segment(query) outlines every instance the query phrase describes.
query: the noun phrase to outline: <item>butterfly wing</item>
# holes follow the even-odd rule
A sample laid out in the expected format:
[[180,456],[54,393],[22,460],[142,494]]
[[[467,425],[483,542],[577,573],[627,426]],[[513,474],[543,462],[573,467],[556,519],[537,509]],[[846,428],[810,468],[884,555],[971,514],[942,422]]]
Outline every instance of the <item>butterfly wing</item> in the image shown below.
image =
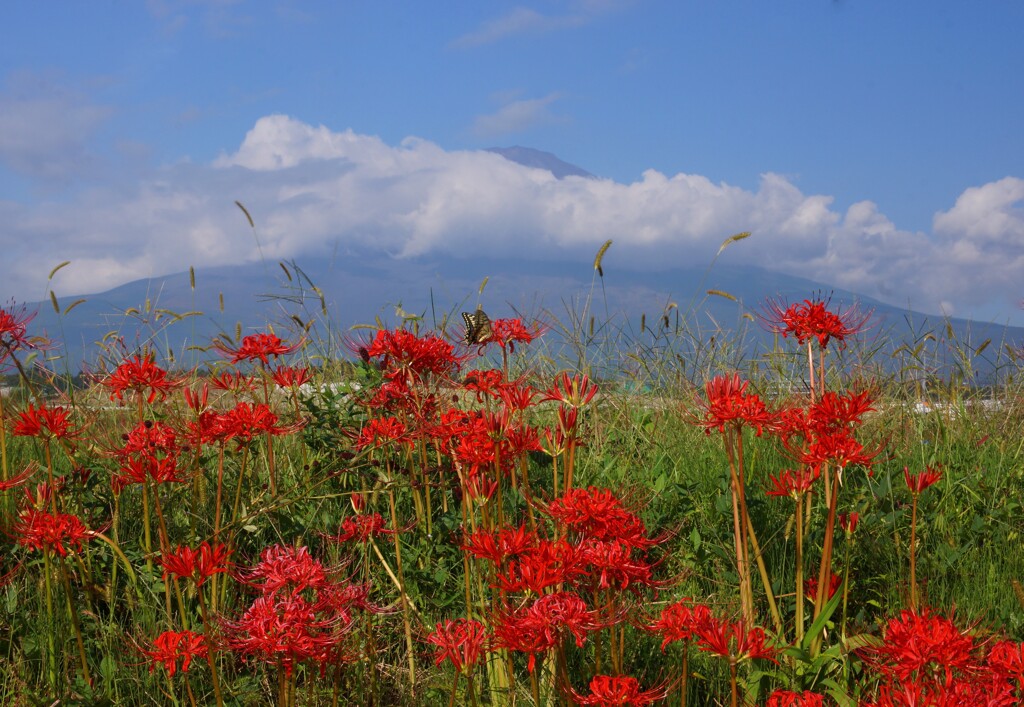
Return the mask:
[[484,313],[482,309],[478,308],[476,312],[472,314],[465,312],[462,313],[466,329],[464,341],[467,345],[485,344],[493,335],[493,331],[489,317]]

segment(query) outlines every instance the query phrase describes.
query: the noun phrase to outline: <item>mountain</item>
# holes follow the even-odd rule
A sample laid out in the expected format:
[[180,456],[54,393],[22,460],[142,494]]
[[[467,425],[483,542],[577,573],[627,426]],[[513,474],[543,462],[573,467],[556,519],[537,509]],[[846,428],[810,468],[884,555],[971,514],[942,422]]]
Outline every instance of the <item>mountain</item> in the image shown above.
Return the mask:
[[[830,298],[833,310],[856,305],[872,312],[872,326],[862,337],[869,347],[878,344],[887,358],[903,343],[910,349],[929,338],[976,350],[988,339],[987,355],[975,362],[971,374],[985,382],[995,369],[989,359],[1002,351],[1005,344],[1024,344],[1024,329],[924,315],[810,281],[751,267],[680,268],[654,273],[606,268],[602,278],[589,265],[502,260],[447,260],[362,257],[335,261],[322,257],[281,264],[262,263],[195,270],[193,287],[189,272],[128,283],[104,293],[81,297],[60,295],[59,305],[64,311],[79,298],[86,300],[59,317],[49,301],[39,302],[31,330],[63,343],[49,355],[63,355],[58,368],[93,368],[101,350],[96,342],[116,343],[114,358],[147,345],[187,366],[209,358],[200,351],[217,335],[230,337],[264,330],[272,322],[281,337],[296,330],[296,321],[315,322],[313,354],[328,357],[348,356],[343,341],[367,334],[351,327],[378,321],[389,327],[401,322],[400,312],[422,318],[425,329],[438,329],[450,321],[453,339],[461,335],[460,311],[471,311],[480,303],[492,318],[519,316],[553,325],[547,340],[558,339],[558,323],[587,331],[590,316],[626,348],[657,345],[652,336],[667,319],[673,328],[678,323],[696,340],[741,338],[747,356],[772,347],[772,335],[755,322],[768,296],[790,302],[821,295]],[[950,354],[919,364],[937,374],[958,364]]]
[[594,175],[575,165],[565,162],[551,153],[521,146],[514,146],[506,148],[493,147],[487,148],[488,152],[496,153],[513,162],[532,168],[544,169],[552,173],[556,178],[561,179],[568,176],[577,176],[587,178],[594,178]]

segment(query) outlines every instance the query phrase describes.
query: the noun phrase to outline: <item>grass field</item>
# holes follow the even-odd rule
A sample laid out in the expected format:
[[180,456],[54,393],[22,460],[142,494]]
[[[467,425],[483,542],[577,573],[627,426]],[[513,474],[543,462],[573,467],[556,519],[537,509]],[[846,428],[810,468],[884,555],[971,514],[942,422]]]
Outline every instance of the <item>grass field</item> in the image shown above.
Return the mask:
[[1021,552],[1024,418],[1016,350],[997,350],[999,377],[983,388],[969,386],[970,375],[936,374],[935,359],[958,361],[961,373],[982,353],[924,337],[917,348],[890,346],[878,331],[864,344],[871,314],[811,300],[765,303],[762,324],[778,334],[776,349],[751,357],[738,345],[647,322],[631,337],[593,324],[586,312],[559,320],[488,319],[480,311],[434,332],[412,319],[401,329],[364,329],[327,342],[302,321],[212,343],[218,363],[185,369],[148,349],[109,348],[82,385],[44,368],[29,313],[12,305],[0,314],[0,360],[14,384],[1,394],[3,611],[0,623],[0,704],[370,705],[653,704],[692,705],[1016,705],[1024,701],[1024,556]]

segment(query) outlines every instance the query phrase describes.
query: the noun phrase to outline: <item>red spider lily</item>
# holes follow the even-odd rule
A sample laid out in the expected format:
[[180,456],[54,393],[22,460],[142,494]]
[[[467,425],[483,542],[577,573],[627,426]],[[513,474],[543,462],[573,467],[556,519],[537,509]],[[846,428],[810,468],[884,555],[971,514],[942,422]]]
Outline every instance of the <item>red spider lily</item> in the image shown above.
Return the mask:
[[540,539],[535,546],[524,551],[513,560],[509,561],[506,571],[496,576],[496,586],[507,592],[529,591],[539,595],[551,587],[571,582],[586,573],[585,564],[587,560],[585,552],[581,546],[571,544],[563,540],[552,541]]
[[702,650],[728,659],[733,663],[739,663],[751,659],[765,659],[776,662],[777,650],[766,643],[766,637],[762,628],[756,627],[748,630],[742,620],[731,622],[713,617],[695,627],[694,632],[698,637],[698,645]]
[[498,391],[498,396],[509,410],[524,411],[533,405],[537,392],[528,385],[524,383],[516,382],[511,382],[501,387]]
[[221,421],[226,431],[226,438],[235,440],[240,444],[245,444],[256,437],[267,434],[275,436],[287,435],[297,431],[305,425],[302,421],[288,425],[278,425],[279,418],[267,405],[262,403],[251,405],[245,402],[240,402],[232,409],[223,414]]
[[591,383],[588,376],[580,374],[570,377],[566,371],[555,377],[552,387],[545,392],[540,402],[551,401],[559,401],[572,407],[581,407],[592,402],[598,391],[598,387]]
[[32,348],[32,345],[26,335],[28,323],[35,317],[35,313],[28,313],[24,306],[14,306],[13,301],[9,307],[0,307],[0,346],[3,350],[0,354],[0,361],[13,351],[24,348]]
[[798,498],[812,489],[816,476],[809,470],[802,468],[798,470],[787,469],[774,476],[769,476],[771,487],[764,492],[769,496]]
[[711,610],[704,604],[692,604],[690,600],[685,599],[665,607],[657,621],[649,626],[648,630],[661,634],[663,638],[662,647],[663,652],[669,643],[677,641],[690,641],[695,634],[697,628],[712,618]]
[[429,375],[448,377],[459,368],[460,363],[451,344],[433,335],[418,337],[402,328],[394,331],[378,330],[375,340],[367,347],[367,357],[378,358],[387,378],[404,378],[410,381],[419,381]]
[[278,366],[272,373],[272,380],[279,386],[283,388],[297,388],[309,382],[312,378],[310,370],[305,367],[300,368],[292,367]]
[[764,325],[771,331],[786,337],[793,335],[801,346],[814,337],[817,341],[820,348],[825,349],[830,341],[834,339],[844,345],[845,339],[863,330],[871,315],[871,311],[863,312],[855,305],[838,312],[829,311],[830,299],[806,299],[800,303],[788,304],[783,300],[767,299],[764,312],[758,315]]
[[583,538],[601,541],[615,541],[624,543],[632,547],[643,548],[653,546],[657,542],[648,538],[646,528],[642,520],[626,508],[610,490],[593,487],[585,489],[574,489],[551,502],[546,513],[553,519],[563,524],[574,533]]
[[652,578],[653,567],[644,557],[638,557],[634,548],[625,543],[616,541],[608,542],[589,540],[582,545],[584,560],[588,566],[588,574],[592,577],[596,576],[598,587],[604,589],[613,587],[620,590],[631,589],[636,590],[636,586],[652,586],[656,584]]
[[496,532],[478,531],[468,536],[462,544],[462,549],[470,553],[476,557],[489,560],[497,566],[502,566],[506,560],[520,556],[537,547],[540,541],[533,531],[527,530],[525,526],[521,526],[515,529],[503,528]]
[[[178,672],[187,673],[193,658],[206,658],[208,653],[208,648],[204,635],[185,630],[180,632],[166,631],[160,634],[153,642],[153,649],[142,651],[151,658],[150,673],[154,670],[157,665],[162,665],[171,678]],[[177,665],[181,660],[180,669]]]
[[471,371],[467,373],[463,385],[466,390],[477,393],[477,400],[482,401],[484,396],[496,397],[505,385],[505,378],[502,371],[495,369],[489,370]]
[[294,595],[308,589],[318,589],[328,584],[327,572],[321,563],[310,555],[306,547],[295,548],[281,545],[274,545],[264,549],[261,553],[259,563],[250,569],[239,573],[243,581],[258,588],[263,594],[274,594],[285,588]]
[[225,414],[212,410],[203,410],[195,419],[188,422],[184,425],[183,436],[189,444],[197,447],[226,441],[231,437],[232,429],[228,424],[230,420]]
[[869,468],[883,448],[867,449],[852,436],[864,414],[872,409],[873,399],[869,391],[839,395],[831,391],[826,393],[804,413],[794,408],[780,413],[776,429],[785,447],[795,459],[818,474],[823,464],[829,464],[841,469],[854,465]]
[[425,640],[438,648],[434,665],[439,665],[447,659],[451,661],[457,672],[466,672],[477,664],[480,658],[488,652],[491,639],[485,626],[477,620],[458,619],[454,621],[449,620],[436,624],[436,629]]
[[838,517],[840,527],[848,534],[852,535],[856,530],[859,520],[860,515],[856,512],[852,512],[848,513],[840,513]]
[[903,684],[913,684],[934,676],[934,680],[948,684],[955,676],[974,675],[979,669],[975,641],[969,633],[958,629],[950,619],[931,613],[926,607],[917,612],[904,609],[898,618],[890,619],[885,629],[881,645],[863,650],[869,665],[877,672],[890,679],[894,678]]
[[279,664],[284,668],[286,676],[291,676],[296,663],[311,659],[324,664],[331,662],[337,655],[345,635],[352,623],[351,616],[324,611],[326,607],[321,603],[314,604],[298,594],[277,594],[259,596],[238,621],[224,621],[227,647],[244,658],[253,657],[268,663]]
[[589,685],[590,691],[589,695],[582,695],[574,690],[570,690],[570,697],[576,704],[600,707],[636,706],[650,704],[665,697],[667,690],[663,687],[642,691],[636,678],[625,676],[595,675]]
[[705,386],[707,400],[701,404],[705,411],[699,422],[708,435],[715,428],[724,434],[726,426],[738,428],[745,424],[754,428],[759,437],[764,427],[775,425],[775,416],[770,412],[758,395],[745,392],[750,382],[742,380],[737,372],[731,376],[725,375],[718,376],[707,382]]
[[180,483],[188,480],[180,475],[181,471],[177,465],[177,457],[173,455],[159,457],[149,454],[138,454],[124,459],[117,473],[112,478],[112,489],[115,494],[119,494],[124,488],[133,484],[144,484],[151,479],[155,483]]
[[208,383],[216,389],[223,390],[237,395],[241,393],[248,393],[254,391],[257,384],[256,380],[252,377],[239,372],[223,372],[217,375],[210,376]]
[[926,467],[925,470],[915,474],[911,474],[908,467],[904,467],[904,478],[908,488],[912,494],[917,495],[940,480],[942,476],[941,468],[937,467]]
[[1024,689],[1024,644],[1003,640],[995,643],[990,649],[986,663],[989,669],[1004,679],[1015,681],[1019,689]]
[[209,388],[208,384],[204,383],[197,393],[188,387],[183,388],[182,392],[187,406],[196,413],[200,413],[207,410],[208,406]]
[[768,698],[766,707],[824,707],[824,698],[822,695],[808,691],[798,693],[786,690],[775,690]]
[[531,327],[526,326],[521,319],[498,319],[492,320],[492,335],[488,342],[493,341],[503,348],[508,347],[514,348],[514,342],[529,344],[543,333],[544,328],[536,323]]
[[179,545],[174,552],[165,552],[160,560],[160,564],[164,567],[164,575],[165,581],[169,574],[173,574],[179,577],[194,579],[197,587],[202,586],[206,579],[216,574],[227,572],[229,565],[228,561],[231,551],[226,545],[218,543],[211,546],[208,542],[203,542],[195,549]]
[[5,481],[0,481],[0,492],[5,492],[23,484],[27,482],[30,477],[36,470],[36,466],[30,463],[28,466],[15,476],[9,478]]
[[497,645],[515,651],[529,654],[528,669],[531,674],[535,668],[536,656],[560,645],[570,633],[574,638],[578,647],[582,647],[588,633],[601,629],[603,625],[598,619],[596,613],[588,609],[586,603],[574,594],[562,592],[541,596],[530,605],[520,610],[506,610],[499,612],[495,632]]
[[[809,599],[813,602],[817,597],[818,585],[818,579],[817,574],[805,579],[804,588],[805,597]],[[842,584],[842,577],[830,572],[829,583],[827,591],[826,601],[831,598]]]
[[287,344],[274,334],[270,333],[259,333],[243,337],[240,345],[236,348],[231,348],[222,340],[218,338],[213,341],[214,348],[230,359],[230,363],[259,360],[265,365],[269,365],[269,357],[277,357],[290,354],[302,347],[304,340],[292,345]]
[[160,453],[175,456],[178,452],[177,435],[174,429],[164,423],[157,421],[146,421],[138,424],[128,433],[123,436],[124,446],[116,451],[117,456],[125,457],[135,454],[147,454],[154,455]]
[[12,528],[12,533],[20,545],[34,550],[55,551],[62,557],[66,557],[70,551],[80,552],[83,542],[93,537],[94,533],[85,526],[77,516],[69,514],[53,514],[29,508],[20,513]]
[[151,353],[144,356],[134,356],[122,362],[102,383],[111,390],[110,399],[124,400],[124,392],[129,391],[136,392],[140,395],[145,395],[147,402],[151,404],[158,398],[162,399],[182,381],[168,379],[166,371],[155,364],[154,357]]
[[17,421],[12,430],[13,436],[25,436],[43,438],[68,439],[75,436],[79,433],[72,427],[70,420],[71,411],[63,407],[48,408],[44,404],[37,407],[30,403],[25,411],[19,413]]
[[353,540],[360,542],[365,542],[372,537],[383,534],[392,535],[408,529],[386,529],[386,520],[378,513],[364,514],[346,518],[341,522],[341,529],[338,535],[328,537],[335,542],[347,542]]
[[367,421],[360,433],[355,445],[360,450],[370,447],[377,447],[392,444],[408,444],[407,429],[404,423],[393,417],[374,418]]

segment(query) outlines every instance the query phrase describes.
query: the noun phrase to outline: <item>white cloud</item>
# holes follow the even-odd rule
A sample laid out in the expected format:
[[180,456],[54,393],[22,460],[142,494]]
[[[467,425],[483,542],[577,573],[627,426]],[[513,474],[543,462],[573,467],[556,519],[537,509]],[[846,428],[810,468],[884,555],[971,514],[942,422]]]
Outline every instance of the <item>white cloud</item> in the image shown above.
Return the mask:
[[[1017,301],[1024,274],[1024,233],[1020,205],[1024,181],[1010,178],[966,190],[950,210],[936,215],[935,235],[898,229],[872,202],[856,202],[843,213],[834,209],[832,196],[804,194],[784,176],[765,173],[754,191],[690,174],[666,175],[650,169],[632,183],[574,177],[558,180],[545,170],[527,168],[485,151],[448,151],[428,141],[409,137],[397,146],[348,130],[339,132],[279,115],[260,119],[234,152],[222,154],[212,165],[180,164],[166,167],[130,189],[95,189],[71,201],[28,206],[0,201],[0,233],[7,255],[0,267],[1,297],[39,298],[50,270],[61,259],[73,262],[60,273],[60,294],[102,290],[131,279],[196,267],[248,262],[263,256],[271,260],[320,254],[336,247],[340,252],[389,254],[398,257],[508,257],[589,262],[604,240],[615,240],[614,260],[626,268],[661,269],[710,263],[724,237],[747,229],[755,235],[723,253],[722,262],[754,264],[828,283],[928,311],[995,300]],[[257,223],[255,236],[233,201],[243,201]]]
[[582,26],[605,14],[619,9],[631,3],[620,0],[580,0],[570,4],[569,10],[563,14],[546,15],[524,6],[515,7],[504,15],[484,22],[475,30],[456,39],[449,45],[454,48],[468,48],[491,43],[511,36],[523,34],[537,34]]
[[510,100],[494,113],[477,117],[471,131],[479,138],[490,138],[523,132],[536,126],[568,121],[566,117],[553,114],[549,107],[560,98],[558,93],[552,93],[544,97],[533,99]]

